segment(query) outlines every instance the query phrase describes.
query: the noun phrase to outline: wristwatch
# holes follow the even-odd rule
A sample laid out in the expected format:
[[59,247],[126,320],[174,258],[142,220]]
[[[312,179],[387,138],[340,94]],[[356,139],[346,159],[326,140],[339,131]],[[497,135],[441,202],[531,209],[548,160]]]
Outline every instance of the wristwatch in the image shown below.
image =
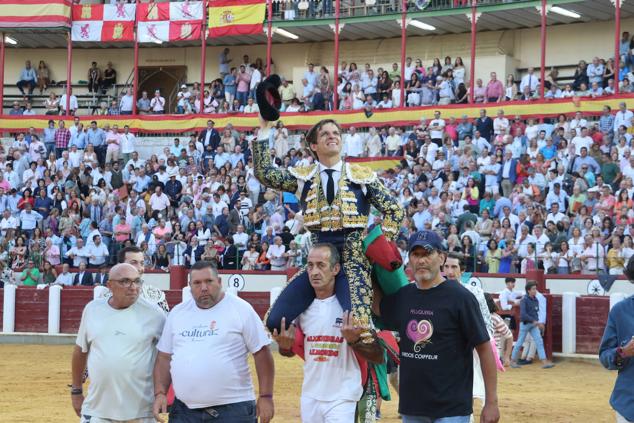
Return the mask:
[[83,393],[83,391],[82,387],[78,387],[70,386],[70,394],[73,395],[82,395]]

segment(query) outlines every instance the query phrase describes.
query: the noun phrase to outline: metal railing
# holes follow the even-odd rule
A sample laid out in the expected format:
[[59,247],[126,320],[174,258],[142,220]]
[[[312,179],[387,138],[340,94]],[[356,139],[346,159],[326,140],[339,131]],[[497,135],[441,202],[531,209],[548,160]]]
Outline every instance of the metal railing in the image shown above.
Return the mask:
[[[334,18],[335,0],[273,0],[273,20],[326,19]],[[351,17],[371,16],[391,14],[398,14],[402,12],[402,0],[343,0],[340,6],[340,17],[344,18]],[[470,7],[473,0],[407,0],[407,12],[430,11],[446,10]],[[477,0],[477,6],[485,6],[502,4],[526,2],[530,0]]]

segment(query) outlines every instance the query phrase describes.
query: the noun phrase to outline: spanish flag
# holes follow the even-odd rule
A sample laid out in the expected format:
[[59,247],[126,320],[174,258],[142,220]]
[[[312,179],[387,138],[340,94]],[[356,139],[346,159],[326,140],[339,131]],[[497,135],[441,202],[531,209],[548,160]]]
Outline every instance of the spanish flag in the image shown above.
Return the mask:
[[401,165],[401,161],[405,158],[401,156],[397,156],[395,157],[385,157],[359,158],[347,157],[345,162],[360,164],[364,166],[368,167],[376,172],[382,172],[391,169],[395,169],[396,167]]
[[209,10],[209,20],[208,24],[210,37],[256,34],[262,33],[266,6],[265,0],[211,0]]

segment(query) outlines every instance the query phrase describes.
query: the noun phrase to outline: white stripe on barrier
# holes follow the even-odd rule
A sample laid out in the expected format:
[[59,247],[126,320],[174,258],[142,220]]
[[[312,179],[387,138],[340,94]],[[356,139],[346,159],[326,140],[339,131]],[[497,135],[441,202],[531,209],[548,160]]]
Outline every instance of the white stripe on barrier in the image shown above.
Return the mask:
[[15,328],[15,302],[16,292],[17,286],[12,284],[5,284],[4,287],[3,319],[3,333],[13,333]]
[[562,353],[567,354],[571,354],[576,352],[576,300],[580,293],[574,292],[564,292],[562,300]]
[[58,285],[53,285],[49,287],[48,321],[48,334],[60,334],[60,318],[61,296],[62,287]]
[[270,290],[270,305],[273,305],[281,293],[283,288],[279,287],[275,287]]

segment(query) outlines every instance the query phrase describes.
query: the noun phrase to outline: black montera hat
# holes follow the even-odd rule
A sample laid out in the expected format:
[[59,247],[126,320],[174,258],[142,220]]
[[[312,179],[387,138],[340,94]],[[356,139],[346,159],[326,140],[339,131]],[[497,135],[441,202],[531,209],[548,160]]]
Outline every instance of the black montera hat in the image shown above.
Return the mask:
[[278,90],[281,84],[281,80],[279,76],[274,74],[266,78],[257,86],[256,93],[256,99],[262,119],[273,122],[278,120],[280,116],[279,111],[282,103],[280,95]]

